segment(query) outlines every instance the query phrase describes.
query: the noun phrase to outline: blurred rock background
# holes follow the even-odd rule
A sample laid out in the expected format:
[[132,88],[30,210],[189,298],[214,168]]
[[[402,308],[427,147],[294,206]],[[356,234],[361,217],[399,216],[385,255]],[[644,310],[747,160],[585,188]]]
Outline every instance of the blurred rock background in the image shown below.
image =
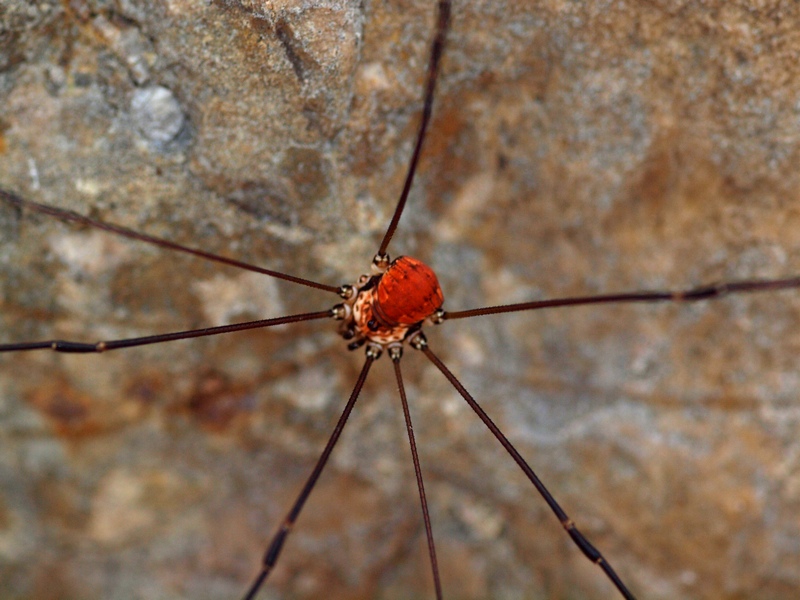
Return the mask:
[[[430,134],[407,213],[390,251],[420,256],[438,271],[450,310],[539,298],[800,274],[800,6],[791,1],[457,1]],[[338,285],[366,271],[399,193],[415,133],[435,10],[433,0],[354,1],[46,0],[34,2],[0,2],[0,185],[22,195],[249,262]],[[798,369],[800,290],[687,306],[586,307],[449,322],[429,334],[429,341],[538,471],[567,511],[641,598],[796,598],[800,587],[800,375]],[[43,352],[0,356],[0,599],[239,598],[257,570],[264,546],[312,467],[361,369],[362,353],[347,353],[332,323],[323,322],[81,357]],[[0,206],[0,336],[2,341],[115,339],[327,308],[337,298]],[[437,373],[410,349],[404,361],[447,598],[611,598],[615,593],[600,571],[582,557],[516,467]],[[389,360],[378,362],[351,421],[262,598],[432,598],[417,494]]]

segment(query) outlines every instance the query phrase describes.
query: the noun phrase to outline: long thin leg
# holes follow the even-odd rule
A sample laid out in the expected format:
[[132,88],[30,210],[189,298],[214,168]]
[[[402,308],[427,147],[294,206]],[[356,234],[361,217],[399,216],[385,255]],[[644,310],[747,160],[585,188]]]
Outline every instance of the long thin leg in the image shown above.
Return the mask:
[[409,165],[403,188],[391,221],[379,248],[377,255],[385,255],[388,246],[398,225],[404,209],[413,180],[425,135],[432,111],[435,87],[449,23],[451,8],[451,0],[439,0],[436,34],[432,45],[425,91],[423,112],[418,131],[414,150]]
[[0,189],[0,200],[19,209],[25,209],[48,215],[67,222],[73,222],[111,232],[117,235],[144,242],[165,248],[190,254],[204,259],[255,272],[309,287],[339,294],[339,287],[331,286],[256,266],[233,259],[217,255],[201,250],[187,247],[168,240],[145,234],[117,225],[91,218],[72,211],[26,200],[8,191]]
[[410,413],[403,383],[400,365],[400,359],[402,355],[402,349],[398,347],[389,349],[393,363],[407,430],[418,488],[424,523],[436,595],[437,600],[442,600],[442,590],[432,530],[422,474]]
[[635,597],[629,590],[602,554],[578,529],[525,460],[455,376],[429,348],[424,336],[420,332],[411,342],[412,346],[422,351],[426,356],[445,376],[511,456],[547,503],[571,538],[587,558],[600,567],[626,600],[635,600]]
[[99,353],[111,350],[184,339],[215,335],[238,331],[261,328],[334,316],[332,309],[313,313],[306,313],[208,328],[191,330],[133,338],[87,343],[61,340],[0,344],[0,352],[7,352],[49,349],[57,352],[70,353]]
[[283,545],[309,496],[313,489],[349,417],[361,391],[371,366],[375,359],[379,356],[380,352],[372,347],[368,347],[366,360],[361,372],[348,401],[324,449],[313,470],[278,530],[272,539],[264,555],[261,569],[245,596],[243,600],[253,600],[277,561]]
[[645,291],[589,296],[559,298],[449,312],[442,312],[440,320],[449,320],[494,314],[535,310],[555,307],[618,303],[692,302],[720,298],[726,295],[770,291],[795,288],[800,288],[800,277],[789,277],[772,280],[745,280],[703,285],[685,290],[669,291]]

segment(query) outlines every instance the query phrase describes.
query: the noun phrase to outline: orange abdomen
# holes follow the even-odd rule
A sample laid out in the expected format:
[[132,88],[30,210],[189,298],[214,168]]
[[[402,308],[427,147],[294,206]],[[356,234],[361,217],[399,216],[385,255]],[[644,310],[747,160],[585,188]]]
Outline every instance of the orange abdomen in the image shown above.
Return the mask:
[[377,288],[375,314],[389,325],[401,324],[410,325],[421,321],[430,316],[442,306],[444,298],[436,276],[432,269],[420,261],[411,257],[401,256],[392,262],[378,283]]

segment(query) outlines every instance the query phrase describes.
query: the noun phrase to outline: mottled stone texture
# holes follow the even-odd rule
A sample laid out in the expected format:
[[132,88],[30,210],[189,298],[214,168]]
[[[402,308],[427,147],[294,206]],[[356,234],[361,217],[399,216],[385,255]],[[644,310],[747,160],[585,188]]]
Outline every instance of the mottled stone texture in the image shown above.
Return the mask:
[[[454,16],[430,135],[406,216],[390,251],[425,258],[439,273],[449,310],[528,299],[800,274],[800,5],[789,0],[454,1]],[[398,195],[413,142],[435,9],[433,0],[231,0],[224,4],[202,0],[6,0],[0,6],[0,184],[25,196],[264,266],[338,285],[366,271]],[[800,291],[787,291],[688,306],[587,307],[450,322],[429,333],[431,343],[532,463],[571,515],[642,598],[797,598],[800,587]],[[0,356],[0,597],[18,599],[237,598],[254,576],[265,544],[313,465],[356,379],[363,353],[347,353],[331,322],[323,322],[81,357],[38,352]],[[0,207],[0,340],[115,339],[327,308],[336,297]],[[523,476],[459,398],[417,352],[408,349],[404,362],[447,598],[614,598],[608,580],[577,551]],[[433,597],[415,486],[390,363],[378,361],[362,398],[262,598],[402,598]]]

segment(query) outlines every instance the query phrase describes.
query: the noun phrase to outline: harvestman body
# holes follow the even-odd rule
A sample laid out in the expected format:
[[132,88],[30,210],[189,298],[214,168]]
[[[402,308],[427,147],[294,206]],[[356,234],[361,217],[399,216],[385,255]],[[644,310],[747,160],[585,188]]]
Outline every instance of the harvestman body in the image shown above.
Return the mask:
[[57,340],[0,344],[0,353],[45,349],[70,353],[90,353],[316,319],[331,318],[339,320],[339,333],[348,341],[350,350],[366,346],[366,360],[352,393],[315,467],[267,549],[260,572],[246,593],[246,599],[255,598],[275,564],[292,528],[315,485],[354,406],[373,362],[385,351],[393,362],[411,446],[436,597],[443,598],[433,532],[400,368],[403,346],[407,344],[423,353],[444,375],[501,444],[549,506],[574,543],[586,557],[599,566],[623,598],[632,599],[634,595],[606,559],[577,528],[521,455],[464,387],[428,346],[422,328],[424,324],[440,324],[447,320],[508,312],[528,311],[551,307],[609,303],[656,302],[683,302],[709,299],[732,293],[742,293],[800,287],[800,278],[742,281],[703,286],[683,291],[647,291],[544,300],[446,313],[442,308],[444,297],[435,273],[421,261],[410,257],[388,258],[387,249],[404,210],[432,110],[434,90],[450,18],[451,1],[441,0],[438,4],[438,21],[429,64],[424,107],[415,146],[402,192],[393,217],[373,261],[371,275],[362,275],[355,285],[330,286],[215,255],[57,208],[24,200],[12,192],[0,190],[0,200],[20,209],[29,210],[108,231],[112,233],[232,266],[256,272],[339,295],[344,301],[330,309],[238,324],[136,338],[91,343]]

